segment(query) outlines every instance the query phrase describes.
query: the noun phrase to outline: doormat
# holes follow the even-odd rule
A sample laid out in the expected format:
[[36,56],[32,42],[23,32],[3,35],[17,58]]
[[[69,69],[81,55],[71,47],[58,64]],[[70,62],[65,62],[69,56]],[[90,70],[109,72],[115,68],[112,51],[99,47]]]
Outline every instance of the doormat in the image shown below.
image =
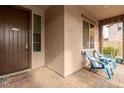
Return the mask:
[[9,82],[8,84],[7,78],[0,78],[0,88],[9,87]]
[[7,80],[7,78],[0,78],[0,83],[6,82]]

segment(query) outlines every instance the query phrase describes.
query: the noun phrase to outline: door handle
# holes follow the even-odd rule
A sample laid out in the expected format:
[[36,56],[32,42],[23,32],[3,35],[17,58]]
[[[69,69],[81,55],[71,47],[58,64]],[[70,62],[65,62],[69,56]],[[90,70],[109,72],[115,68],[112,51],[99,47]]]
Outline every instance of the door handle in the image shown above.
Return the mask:
[[26,50],[28,50],[28,43],[26,43]]

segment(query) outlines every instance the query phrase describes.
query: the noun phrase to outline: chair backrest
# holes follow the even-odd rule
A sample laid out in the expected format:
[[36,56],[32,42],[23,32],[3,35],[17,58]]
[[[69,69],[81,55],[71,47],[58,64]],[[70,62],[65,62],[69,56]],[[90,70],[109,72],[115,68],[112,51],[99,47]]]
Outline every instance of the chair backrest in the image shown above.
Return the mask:
[[90,62],[92,67],[95,67],[96,66],[96,62],[95,62],[91,59],[95,58],[93,56],[93,54],[91,50],[87,50],[83,52],[85,53],[84,54],[86,57]]
[[87,50],[86,49],[85,54],[87,57],[89,59],[93,57],[93,53],[89,50]]

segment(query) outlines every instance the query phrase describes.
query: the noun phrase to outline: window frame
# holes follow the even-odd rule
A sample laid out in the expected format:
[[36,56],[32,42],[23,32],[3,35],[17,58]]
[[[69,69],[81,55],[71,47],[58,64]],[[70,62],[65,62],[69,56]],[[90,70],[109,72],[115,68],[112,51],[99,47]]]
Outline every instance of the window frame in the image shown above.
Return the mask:
[[[88,44],[89,42],[88,48],[84,48],[84,44],[83,45],[83,49],[93,49],[95,48],[95,30],[93,30],[93,34],[94,40],[93,41],[94,45],[93,48],[91,48],[91,43],[93,43],[89,40],[91,40],[90,37],[91,39],[90,35],[91,37],[91,31],[90,33],[91,29],[90,31],[90,25],[93,25],[95,29],[96,25],[89,21],[85,19],[83,19],[82,22],[83,27],[84,27],[83,21],[84,23],[84,21],[88,23],[89,25],[89,31],[88,29],[89,33],[88,37],[89,35],[88,39],[89,38]],[[84,28],[81,29],[83,30],[82,32],[84,36],[84,29]],[[83,41],[84,42],[84,38]]]

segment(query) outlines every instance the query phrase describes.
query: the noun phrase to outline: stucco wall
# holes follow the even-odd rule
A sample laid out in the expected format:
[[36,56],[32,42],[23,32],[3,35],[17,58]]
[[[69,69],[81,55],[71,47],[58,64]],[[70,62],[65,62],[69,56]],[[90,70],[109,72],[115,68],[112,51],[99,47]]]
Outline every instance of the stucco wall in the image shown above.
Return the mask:
[[[83,67],[86,63],[86,61],[84,57],[81,53],[83,50],[83,37],[82,22],[83,18],[81,17],[81,13],[82,13],[94,20],[88,13],[84,12],[81,6],[51,6],[45,11],[46,15],[46,21],[45,19],[46,24],[45,37],[45,59],[46,65],[50,68],[63,76],[67,76],[77,71]],[[95,48],[98,49],[98,25],[96,25],[95,30]],[[98,22],[95,19],[96,23]]]
[[[32,10],[32,41],[33,39],[33,15],[34,13],[40,15],[41,17],[41,52],[34,52],[33,50],[33,46],[32,49],[32,68],[40,67],[41,66],[45,65],[45,43],[44,45],[45,41],[44,38],[45,34],[44,36],[45,28],[45,18],[44,13],[45,15],[44,10],[39,9],[34,7],[35,6],[26,6],[28,5],[24,6],[23,4],[23,7],[27,8]],[[32,47],[33,45],[33,40],[32,42]]]
[[[85,66],[85,62],[86,64],[85,58],[81,55],[81,51],[83,51],[83,32],[82,27],[83,29],[82,21],[83,19],[81,17],[81,13],[83,13],[84,14],[92,19],[92,17],[82,10],[81,6],[65,6],[64,9],[65,10],[64,13],[64,50],[65,48],[64,55],[65,53],[64,58],[64,76],[65,76],[69,75],[77,71],[82,68],[82,67]],[[95,32],[95,46],[97,49],[98,45],[97,46],[98,39],[98,30],[96,25]]]
[[82,67],[83,60],[82,59],[81,51],[83,50],[82,45],[82,26],[81,22],[82,22],[80,15],[81,16],[79,7],[73,6],[65,6],[65,13],[64,17],[65,15],[64,24],[64,44],[65,42],[64,46],[65,50],[64,63],[64,76],[70,75],[72,73],[76,71]]
[[45,62],[47,66],[51,69],[55,71],[63,76],[64,74],[64,6],[52,6],[48,8],[45,12],[46,12],[45,17],[46,17],[45,21],[46,25],[45,36]]
[[[83,9],[79,6],[52,6],[48,8],[45,12],[43,10],[34,8],[35,7],[29,6],[23,6],[32,10],[32,13],[35,13],[41,15],[42,28],[41,35],[41,40],[42,51],[40,52],[33,52],[33,48],[32,51],[32,66],[33,68],[37,67],[42,66],[45,64],[51,69],[55,71],[63,76],[67,76],[82,68],[85,64],[85,59],[82,57],[81,52],[83,49],[83,39],[82,22],[81,13],[88,14],[83,11]],[[98,48],[98,28],[96,25],[95,32],[95,47]],[[45,45],[44,43],[45,40]],[[45,18],[46,16],[46,20]]]

